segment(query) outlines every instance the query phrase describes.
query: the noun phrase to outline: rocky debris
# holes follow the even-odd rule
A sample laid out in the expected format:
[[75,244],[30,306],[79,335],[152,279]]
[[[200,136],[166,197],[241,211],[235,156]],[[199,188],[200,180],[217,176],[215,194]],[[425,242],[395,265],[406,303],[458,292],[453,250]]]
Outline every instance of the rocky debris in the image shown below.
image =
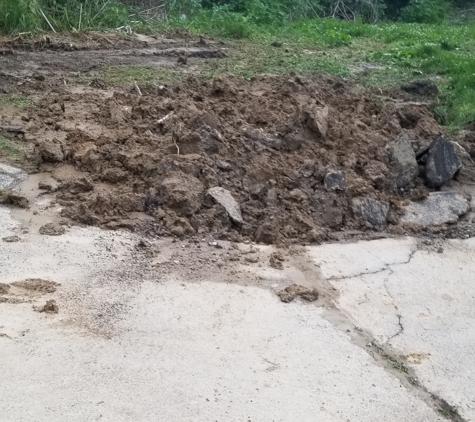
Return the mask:
[[177,64],[186,65],[187,63],[187,56],[184,54],[180,55],[177,59]]
[[318,300],[319,294],[316,289],[310,289],[306,287],[293,283],[281,291],[277,293],[277,294],[282,302],[287,303],[291,302],[298,297],[300,297],[305,300],[311,302]]
[[352,209],[355,214],[359,216],[364,220],[369,223],[376,228],[381,228],[387,226],[387,222],[389,211],[389,203],[386,201],[380,201],[372,198],[366,197],[359,198],[354,198],[352,201]]
[[40,227],[39,232],[40,234],[45,235],[54,236],[58,236],[64,234],[66,231],[64,227],[56,223],[48,223]]
[[45,313],[57,314],[59,311],[59,306],[57,305],[55,300],[51,299],[46,301],[45,305],[41,306],[34,306],[33,308],[36,312]]
[[258,263],[260,259],[259,260],[259,256],[255,255],[245,256],[245,261],[251,263]]
[[408,206],[404,207],[405,214],[400,220],[406,224],[412,224],[424,228],[429,226],[445,224],[456,223],[461,216],[467,213],[470,207],[468,200],[460,195],[453,192],[431,192],[427,198],[419,202],[411,202]]
[[26,209],[29,208],[29,201],[25,197],[20,194],[16,192],[10,191],[5,191],[7,192],[0,191],[0,204],[15,206],[17,207]]
[[424,163],[425,161],[425,176],[429,185],[435,187],[439,187],[453,178],[457,172],[461,169],[462,165],[461,160],[457,154],[456,149],[453,143],[446,140],[443,137],[439,136],[432,142],[427,151],[427,154],[422,154],[420,161]]
[[37,278],[33,278],[29,279],[24,279],[26,280],[11,283],[12,286],[34,292],[43,294],[56,292],[56,289],[62,284],[51,281]]
[[160,188],[160,192],[163,198],[164,204],[169,208],[181,215],[185,215],[189,216],[195,213],[201,208],[203,196],[204,188],[203,184],[195,177],[179,172],[172,172],[169,176],[162,181]]
[[264,145],[269,148],[276,150],[281,150],[283,146],[282,140],[276,137],[270,135],[266,133],[261,130],[255,131],[247,130],[243,133],[245,137],[253,141],[258,142]]
[[21,239],[17,236],[10,236],[2,238],[3,241],[9,243],[19,242]]
[[207,193],[213,200],[224,208],[233,222],[239,225],[244,223],[241,213],[240,206],[229,191],[221,187],[215,187],[208,189]]
[[282,47],[283,43],[281,42],[275,41],[271,43],[271,46],[277,48],[278,48]]
[[0,126],[0,129],[6,132],[19,133],[23,132],[23,130],[22,126],[14,125],[3,125],[5,126]]
[[342,171],[331,171],[326,174],[324,180],[324,186],[327,191],[344,191],[346,188],[346,172]]
[[416,81],[406,85],[403,85],[401,88],[402,90],[411,94],[415,94],[421,96],[428,97],[432,97],[437,95],[439,91],[437,87],[433,82],[429,81]]
[[396,141],[389,146],[388,153],[390,164],[391,177],[395,180],[396,186],[398,188],[404,188],[418,176],[419,172],[419,168],[413,148],[408,136],[402,133]]
[[284,269],[283,265],[284,259],[283,255],[277,252],[273,252],[270,257],[269,262],[271,267],[277,269],[282,270]]

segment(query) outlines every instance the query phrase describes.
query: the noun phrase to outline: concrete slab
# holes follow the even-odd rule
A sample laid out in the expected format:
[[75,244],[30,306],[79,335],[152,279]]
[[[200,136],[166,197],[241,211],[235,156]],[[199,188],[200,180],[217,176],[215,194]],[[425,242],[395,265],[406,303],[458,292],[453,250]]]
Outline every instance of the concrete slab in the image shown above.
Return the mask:
[[354,323],[373,336],[378,343],[403,358],[414,371],[419,381],[430,391],[458,408],[460,414],[467,420],[475,420],[475,285],[474,280],[475,264],[473,260],[475,249],[475,239],[447,241],[444,245],[442,254],[429,250],[418,250],[416,240],[412,239],[397,240],[382,240],[343,245],[327,245],[311,248],[309,252],[328,280],[340,293],[336,304]]
[[[246,286],[213,282],[196,282],[168,276],[147,266],[148,261],[135,255],[137,239],[132,233],[106,232],[92,228],[69,228],[66,234],[58,237],[41,236],[36,231],[22,234],[20,243],[0,243],[0,278],[7,283],[24,278],[39,277],[62,283],[57,292],[23,298],[27,303],[0,303],[0,346],[2,361],[0,368],[0,419],[10,422],[63,420],[72,421],[149,422],[153,420],[176,421],[376,421],[440,421],[444,419],[415,393],[380,365],[363,349],[354,344],[346,333],[333,326],[324,317],[324,308],[296,301],[289,305],[281,303],[272,291],[252,285]],[[17,234],[19,229],[8,212],[0,207],[0,237]],[[31,306],[55,297],[59,306],[59,314],[52,315],[34,312]]]

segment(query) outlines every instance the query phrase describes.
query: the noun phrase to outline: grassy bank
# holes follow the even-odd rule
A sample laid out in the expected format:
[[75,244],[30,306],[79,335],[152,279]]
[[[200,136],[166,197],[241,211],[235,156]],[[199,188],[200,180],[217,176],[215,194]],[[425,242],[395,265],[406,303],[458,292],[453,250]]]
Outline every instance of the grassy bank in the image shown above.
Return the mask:
[[[373,25],[329,19],[315,19],[288,23],[277,26],[253,24],[242,16],[237,19],[206,13],[185,21],[174,21],[173,25],[185,27],[193,32],[228,39],[232,44],[229,59],[216,62],[208,69],[211,74],[229,72],[248,77],[258,73],[278,73],[323,71],[333,74],[356,78],[362,85],[375,85],[385,88],[398,86],[404,82],[425,79],[433,80],[440,89],[439,101],[434,110],[441,123],[456,131],[475,121],[475,23],[412,24],[402,23],[384,23]],[[272,42],[282,43],[282,47],[273,47]]]

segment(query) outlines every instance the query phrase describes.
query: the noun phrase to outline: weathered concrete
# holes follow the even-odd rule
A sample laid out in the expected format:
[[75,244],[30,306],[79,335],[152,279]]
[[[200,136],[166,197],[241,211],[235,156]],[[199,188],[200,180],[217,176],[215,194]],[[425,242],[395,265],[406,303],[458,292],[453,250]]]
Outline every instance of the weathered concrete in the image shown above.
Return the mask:
[[467,199],[460,195],[453,192],[431,192],[427,198],[419,202],[411,202],[405,209],[405,215],[400,219],[404,223],[411,223],[423,227],[427,227],[431,225],[439,225],[447,223],[455,223],[463,215],[467,213],[470,207]]
[[229,216],[231,220],[238,224],[242,224],[244,221],[241,214],[240,206],[229,191],[221,187],[214,187],[209,189],[208,189],[207,193],[212,197],[214,201],[224,207]]
[[21,169],[4,164],[0,164],[0,190],[10,190],[16,188],[18,184],[25,180],[27,177],[26,173],[21,170]]
[[402,134],[397,140],[390,145],[388,150],[389,156],[391,173],[398,188],[403,188],[418,176],[419,169],[415,154],[408,136],[406,134]]
[[468,420],[475,420],[475,377],[472,372],[475,365],[475,287],[474,279],[475,265],[473,258],[475,251],[475,239],[449,241],[443,247],[444,253],[418,249],[417,241],[413,239],[385,240],[343,245],[326,245],[309,250],[329,281],[339,292],[338,307],[359,326],[374,337],[377,342],[392,351],[406,361],[424,387],[457,407],[461,415]]
[[[165,279],[158,272],[155,279],[144,278],[138,270],[142,264],[129,256],[137,241],[133,235],[116,232],[103,232],[95,228],[71,228],[65,235],[57,237],[41,236],[36,233],[23,234],[21,242],[2,245],[0,276],[5,283],[28,277],[48,278],[63,283],[58,290],[59,315],[33,312],[31,304],[0,304],[0,341],[4,365],[0,365],[0,404],[3,419],[10,421],[91,420],[148,422],[152,420],[183,421],[316,421],[442,421],[442,417],[377,363],[366,351],[352,343],[347,334],[334,327],[322,316],[324,309],[297,301],[286,305],[271,291],[257,287],[211,282],[195,283],[191,280]],[[5,209],[0,208],[1,216],[0,236],[11,235],[18,230]]]
[[387,225],[387,221],[389,210],[389,203],[386,201],[380,201],[372,198],[366,197],[362,197],[360,198],[354,198],[352,201],[352,208],[354,213],[369,223],[373,226],[377,228],[385,227]]

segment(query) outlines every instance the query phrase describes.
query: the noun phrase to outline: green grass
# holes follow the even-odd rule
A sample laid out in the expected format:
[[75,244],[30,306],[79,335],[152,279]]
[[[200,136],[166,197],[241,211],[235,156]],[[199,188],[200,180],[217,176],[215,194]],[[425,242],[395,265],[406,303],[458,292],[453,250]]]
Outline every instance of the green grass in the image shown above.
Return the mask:
[[[225,71],[246,77],[261,73],[283,74],[293,72],[309,73],[320,71],[353,78],[363,86],[375,86],[383,88],[397,88],[403,83],[424,79],[431,79],[439,86],[440,92],[435,112],[440,122],[454,132],[475,121],[475,21],[462,24],[426,24],[384,23],[375,25],[326,19],[316,19],[276,25],[256,25],[244,16],[236,14],[218,14],[210,12],[202,12],[186,22],[174,21],[173,25],[185,27],[195,33],[227,39],[230,46],[227,59],[212,62],[204,69],[207,75],[214,76]],[[378,70],[359,72],[353,70],[368,64],[384,67]],[[283,43],[281,48],[270,47],[273,40]]]
[[183,73],[170,69],[154,67],[140,66],[114,66],[103,68],[101,71],[100,77],[106,82],[113,85],[133,85],[134,82],[155,85],[173,84],[182,80],[185,76]]
[[15,160],[21,159],[22,153],[20,149],[15,143],[8,139],[4,137],[0,136],[0,156],[2,156]]
[[15,95],[9,95],[0,99],[0,103],[2,104],[14,106],[23,108],[27,108],[33,104],[33,101],[27,97]]

